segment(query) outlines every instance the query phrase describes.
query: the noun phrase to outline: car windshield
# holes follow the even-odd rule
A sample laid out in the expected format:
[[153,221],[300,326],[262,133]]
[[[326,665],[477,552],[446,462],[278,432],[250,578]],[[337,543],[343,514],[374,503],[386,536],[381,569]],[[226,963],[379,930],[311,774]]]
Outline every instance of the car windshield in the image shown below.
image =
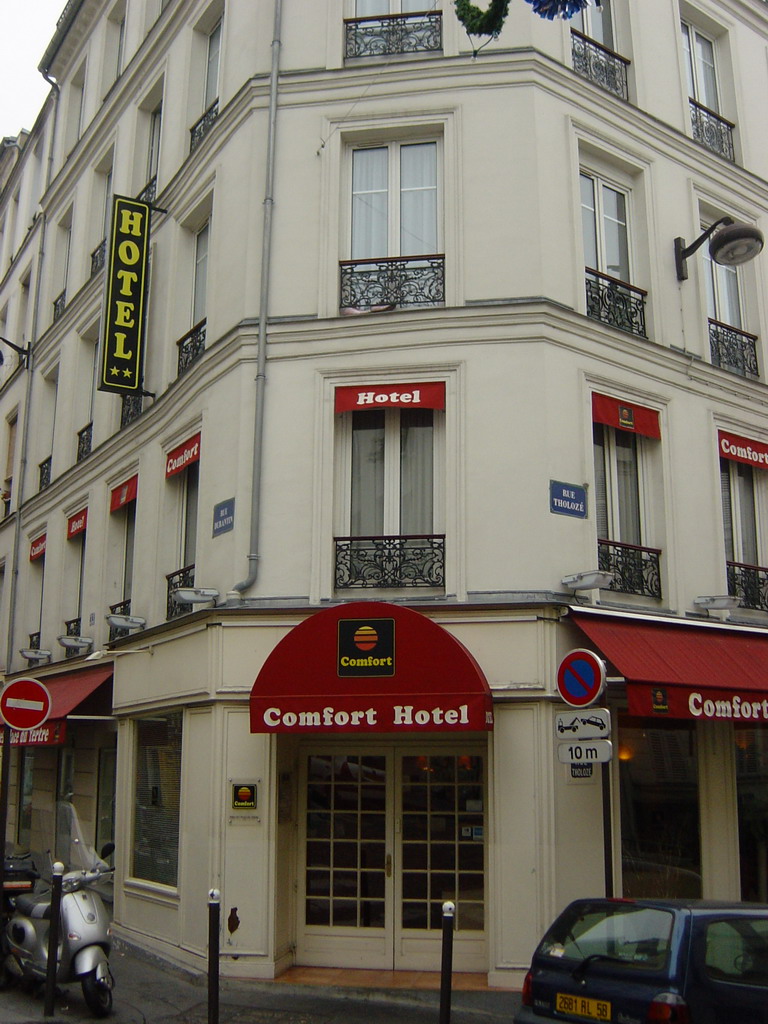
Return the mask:
[[711,978],[768,988],[768,918],[751,918],[730,918],[709,923],[706,932],[706,944],[705,965],[707,973]]
[[540,944],[539,954],[550,957],[574,959],[583,962],[589,959],[621,962],[639,968],[660,970],[665,964],[670,944],[674,918],[671,912],[656,908],[623,903],[607,904],[580,903],[569,907],[552,926]]

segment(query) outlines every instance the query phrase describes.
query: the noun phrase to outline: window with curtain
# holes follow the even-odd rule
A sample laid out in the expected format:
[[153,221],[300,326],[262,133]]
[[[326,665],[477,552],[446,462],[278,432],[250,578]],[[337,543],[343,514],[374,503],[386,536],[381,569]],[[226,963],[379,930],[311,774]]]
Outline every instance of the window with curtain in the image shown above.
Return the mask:
[[690,24],[682,21],[681,26],[683,47],[689,96],[713,112],[720,113],[715,62],[715,46],[713,41]]
[[743,463],[726,459],[720,459],[720,474],[726,560],[755,566],[759,565],[758,529],[756,507],[756,484],[752,467]]
[[580,179],[583,243],[585,266],[625,282],[631,281],[630,272],[628,220],[628,194],[592,174],[581,172]]
[[438,204],[438,159],[437,142],[398,143],[352,150],[352,202],[351,259],[356,260],[392,256],[408,256],[432,254],[439,251]]
[[138,878],[175,887],[178,879],[179,823],[181,778],[182,736],[182,711],[158,711],[149,718],[135,720],[134,777],[134,812],[132,846],[132,874]]
[[593,423],[593,437],[595,472],[595,510],[598,538],[636,545],[642,545],[641,503],[640,498],[641,492],[638,438],[636,434],[606,426],[600,423]]

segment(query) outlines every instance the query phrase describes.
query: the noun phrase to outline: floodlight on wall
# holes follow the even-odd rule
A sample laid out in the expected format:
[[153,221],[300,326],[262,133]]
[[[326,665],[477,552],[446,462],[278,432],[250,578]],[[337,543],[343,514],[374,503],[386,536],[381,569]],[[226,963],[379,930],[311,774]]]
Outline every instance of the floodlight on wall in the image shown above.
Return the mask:
[[107,623],[113,628],[117,629],[132,630],[143,629],[146,624],[146,619],[140,617],[113,613],[111,613],[105,616]]
[[93,639],[80,636],[61,635],[57,637],[58,642],[67,650],[84,651],[93,645]]
[[739,607],[740,603],[740,598],[736,595],[703,595],[695,598],[693,603],[698,607],[704,608],[708,610],[714,610],[733,609]]
[[677,279],[683,281],[688,279],[686,260],[709,238],[709,255],[716,263],[727,266],[734,266],[747,262],[757,256],[762,250],[764,243],[763,234],[755,226],[742,222],[735,222],[732,218],[725,216],[716,221],[701,234],[692,244],[687,247],[683,238],[679,237],[674,240],[674,248]]
[[48,650],[28,648],[23,648],[19,650],[19,654],[28,661],[32,662],[45,661],[45,660],[50,661],[52,657],[52,652]]
[[172,591],[171,597],[177,604],[192,604],[203,603],[211,601],[215,602],[219,596],[219,591],[211,588],[191,587],[179,587]]
[[573,590],[587,590],[610,587],[614,580],[614,574],[609,571],[596,569],[576,573],[571,575],[564,576],[561,581],[561,584],[568,587]]

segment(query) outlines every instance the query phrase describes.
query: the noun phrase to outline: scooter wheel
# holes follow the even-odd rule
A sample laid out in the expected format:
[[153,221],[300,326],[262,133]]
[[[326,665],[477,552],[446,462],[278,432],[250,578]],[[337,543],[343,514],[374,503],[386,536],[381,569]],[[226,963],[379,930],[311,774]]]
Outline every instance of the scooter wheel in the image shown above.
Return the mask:
[[113,1003],[112,990],[101,983],[96,979],[96,970],[82,977],[81,985],[84,998],[87,1005],[92,1014],[97,1017],[105,1017],[111,1012]]

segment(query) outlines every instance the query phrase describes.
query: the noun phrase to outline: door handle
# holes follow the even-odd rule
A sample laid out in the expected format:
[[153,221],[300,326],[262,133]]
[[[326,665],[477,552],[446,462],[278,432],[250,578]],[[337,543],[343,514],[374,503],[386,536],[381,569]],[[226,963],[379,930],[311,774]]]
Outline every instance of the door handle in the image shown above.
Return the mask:
[[391,877],[392,873],[392,855],[387,853],[385,861],[385,874],[387,878]]

